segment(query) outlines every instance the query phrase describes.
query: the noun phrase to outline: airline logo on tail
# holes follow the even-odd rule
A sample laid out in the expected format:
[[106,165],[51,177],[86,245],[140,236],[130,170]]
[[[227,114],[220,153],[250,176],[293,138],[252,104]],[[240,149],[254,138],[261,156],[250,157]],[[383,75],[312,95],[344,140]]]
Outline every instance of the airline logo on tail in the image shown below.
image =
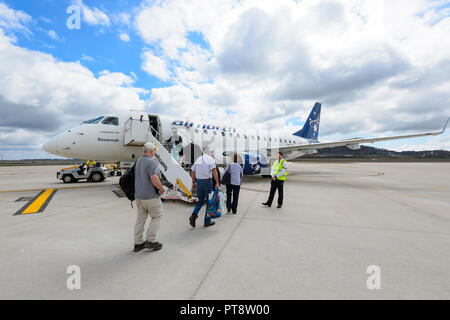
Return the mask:
[[303,138],[306,139],[314,141],[318,141],[319,126],[320,122],[321,103],[317,102],[316,102],[309,116],[302,129],[294,133],[295,136],[298,136]]

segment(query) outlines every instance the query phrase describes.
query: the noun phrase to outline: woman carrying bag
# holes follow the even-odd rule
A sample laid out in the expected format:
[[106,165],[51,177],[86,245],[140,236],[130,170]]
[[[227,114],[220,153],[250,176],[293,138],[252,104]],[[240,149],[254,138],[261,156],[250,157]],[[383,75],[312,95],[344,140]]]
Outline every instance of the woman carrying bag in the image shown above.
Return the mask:
[[233,212],[233,214],[237,214],[237,209],[239,196],[240,186],[242,182],[243,171],[241,166],[237,163],[238,155],[234,154],[232,163],[227,165],[224,171],[222,179],[222,184],[226,185],[227,200],[226,203],[227,209],[227,213]]

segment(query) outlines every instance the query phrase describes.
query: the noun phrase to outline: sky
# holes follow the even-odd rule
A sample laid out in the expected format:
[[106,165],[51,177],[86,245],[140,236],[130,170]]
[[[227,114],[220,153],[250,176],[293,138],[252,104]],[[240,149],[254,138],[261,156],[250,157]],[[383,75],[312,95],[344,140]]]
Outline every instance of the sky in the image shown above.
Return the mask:
[[[332,1],[310,0],[299,1],[287,0],[142,0],[0,0],[0,159],[50,158],[54,157],[41,150],[41,145],[54,135],[98,115],[133,109],[203,121],[232,123],[234,127],[268,130],[278,129],[283,133],[292,133],[300,129],[316,100],[322,103],[319,140],[324,141],[356,137],[374,137],[440,130],[450,114],[450,1],[402,0],[340,0]],[[439,136],[378,143],[373,146],[396,150],[450,150],[450,133]]]

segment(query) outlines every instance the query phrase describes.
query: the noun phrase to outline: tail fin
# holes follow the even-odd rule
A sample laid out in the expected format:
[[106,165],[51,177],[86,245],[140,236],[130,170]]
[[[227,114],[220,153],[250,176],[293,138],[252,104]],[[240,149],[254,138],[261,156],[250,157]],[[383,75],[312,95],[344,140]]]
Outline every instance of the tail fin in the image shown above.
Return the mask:
[[321,103],[317,102],[316,102],[309,116],[302,129],[294,133],[293,135],[312,140],[318,140],[319,128],[321,108]]

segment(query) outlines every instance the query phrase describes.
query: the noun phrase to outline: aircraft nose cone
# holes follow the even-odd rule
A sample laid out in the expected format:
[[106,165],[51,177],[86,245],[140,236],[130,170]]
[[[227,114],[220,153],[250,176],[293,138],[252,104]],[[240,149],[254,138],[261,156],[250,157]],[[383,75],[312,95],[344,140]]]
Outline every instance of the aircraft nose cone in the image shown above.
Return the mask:
[[56,139],[52,139],[50,140],[42,146],[42,149],[47,152],[52,154],[56,154],[57,150],[57,143]]

